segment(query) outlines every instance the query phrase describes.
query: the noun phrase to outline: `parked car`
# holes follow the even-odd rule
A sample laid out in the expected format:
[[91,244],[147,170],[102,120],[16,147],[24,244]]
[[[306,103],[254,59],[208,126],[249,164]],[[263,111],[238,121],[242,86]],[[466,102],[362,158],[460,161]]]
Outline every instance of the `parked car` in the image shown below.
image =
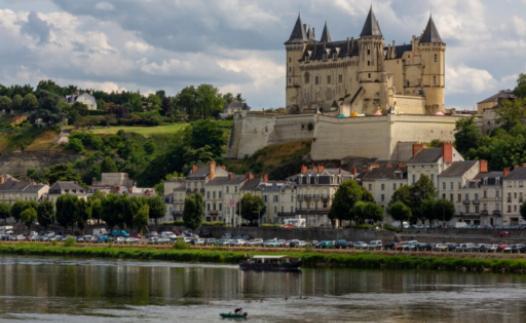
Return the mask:
[[345,240],[339,239],[341,240],[336,240],[334,243],[334,248],[341,249],[345,249],[349,247],[349,242]]
[[381,250],[383,248],[383,244],[381,240],[374,240],[369,242],[368,248],[372,250]]
[[353,248],[358,249],[368,249],[368,244],[362,241],[357,241],[352,243],[353,244]]
[[331,249],[335,247],[335,241],[331,240],[323,240],[318,243],[317,248],[326,249]]

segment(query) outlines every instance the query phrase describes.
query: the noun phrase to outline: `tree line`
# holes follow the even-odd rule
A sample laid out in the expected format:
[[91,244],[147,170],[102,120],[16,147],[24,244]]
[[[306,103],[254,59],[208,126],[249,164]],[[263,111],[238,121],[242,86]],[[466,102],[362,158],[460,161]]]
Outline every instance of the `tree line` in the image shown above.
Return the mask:
[[149,219],[157,220],[166,214],[166,206],[162,198],[158,196],[150,197],[139,197],[124,195],[95,193],[87,198],[82,198],[69,194],[59,196],[55,202],[44,200],[39,202],[33,201],[17,201],[12,204],[0,203],[0,217],[6,221],[10,216],[18,223],[23,223],[29,228],[36,223],[45,229],[54,223],[66,228],[84,230],[89,220],[97,222],[104,221],[109,228],[117,227],[125,229],[135,229],[140,232],[147,228]]

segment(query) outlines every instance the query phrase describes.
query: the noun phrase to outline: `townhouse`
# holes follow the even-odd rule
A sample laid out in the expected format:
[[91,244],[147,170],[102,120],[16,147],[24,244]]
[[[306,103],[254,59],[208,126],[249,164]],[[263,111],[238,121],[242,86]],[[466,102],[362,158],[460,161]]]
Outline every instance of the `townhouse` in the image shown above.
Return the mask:
[[525,200],[526,194],[526,167],[517,167],[511,171],[508,169],[504,169],[503,184],[503,224],[510,225],[516,225],[525,221],[521,218],[520,209]]

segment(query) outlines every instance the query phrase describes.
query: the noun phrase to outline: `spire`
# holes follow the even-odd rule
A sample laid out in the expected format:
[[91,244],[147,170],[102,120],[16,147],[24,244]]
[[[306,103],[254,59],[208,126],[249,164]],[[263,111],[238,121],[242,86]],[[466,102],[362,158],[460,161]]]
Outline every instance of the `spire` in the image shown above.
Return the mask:
[[362,31],[360,35],[361,37],[368,36],[382,36],[382,34],[377,20],[375,16],[371,5],[369,12],[364,25]]
[[420,38],[420,42],[423,43],[443,43],[443,42],[434,23],[432,16],[430,15],[427,25],[425,29]]
[[297,42],[301,42],[307,40],[307,37],[305,27],[302,22],[300,14],[298,14],[298,17],[291,34],[287,43]]
[[325,22],[320,41],[325,43],[333,41],[332,40],[331,36],[328,30],[327,23],[328,22]]

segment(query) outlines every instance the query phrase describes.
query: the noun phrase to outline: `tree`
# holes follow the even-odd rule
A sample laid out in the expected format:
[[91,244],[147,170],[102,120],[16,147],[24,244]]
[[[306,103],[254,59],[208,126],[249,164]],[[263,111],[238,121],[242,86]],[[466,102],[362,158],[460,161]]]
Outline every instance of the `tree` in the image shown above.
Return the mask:
[[522,73],[521,72],[517,80],[517,84],[514,90],[514,94],[519,97],[521,98],[525,98],[526,96],[526,74]]
[[30,93],[29,93],[25,95],[22,100],[22,109],[26,111],[33,111],[37,109],[39,105],[38,99],[37,98],[34,94]]
[[465,156],[469,156],[471,150],[478,148],[481,142],[482,138],[482,134],[479,128],[475,122],[474,116],[470,118],[463,118],[457,121],[455,131],[455,147],[461,154]]
[[94,219],[98,220],[98,221],[102,219],[103,210],[102,209],[102,200],[104,199],[104,195],[103,195],[99,192],[95,192],[95,194],[91,195],[88,199],[89,202],[91,206],[91,217]]
[[439,221],[446,222],[450,221],[453,217],[455,213],[455,209],[453,203],[447,200],[443,199],[438,199],[437,201],[436,199],[433,209],[433,219]]
[[207,147],[210,152],[212,153],[212,157],[220,157],[223,152],[223,148],[226,143],[226,138],[225,138],[223,130],[220,125],[212,121],[208,120],[201,120],[193,123],[190,130],[188,135],[186,136],[186,140],[192,148],[197,149]]
[[76,208],[74,216],[76,218],[74,219],[76,224],[79,229],[83,230],[87,221],[91,218],[91,207],[90,202],[84,199],[77,199],[76,202]]
[[12,109],[16,111],[18,111],[22,110],[23,104],[23,97],[19,94],[17,94],[13,96],[12,101]]
[[410,206],[412,201],[411,200],[411,190],[410,186],[406,185],[402,185],[396,190],[391,198],[390,204],[392,204],[396,202],[400,202],[407,206]]
[[146,227],[147,229],[149,217],[149,208],[148,204],[143,204],[136,213],[133,218],[133,225],[141,234]]
[[358,224],[362,224],[366,222],[371,222],[375,223],[383,220],[383,208],[374,202],[359,201],[353,206],[352,213],[353,221]]
[[368,192],[354,180],[351,179],[346,181],[341,184],[335,194],[329,214],[329,218],[334,221],[335,220],[346,220],[350,221],[354,220],[353,208],[356,202],[361,201],[373,201],[373,199],[369,192]]
[[156,226],[158,223],[158,219],[164,217],[166,212],[166,207],[165,203],[161,197],[159,196],[154,196],[156,197],[151,197],[147,199],[147,203],[149,207],[149,218],[153,218],[155,221]]
[[59,224],[65,228],[69,227],[73,227],[76,221],[77,203],[78,198],[75,196],[70,194],[66,194],[58,197],[56,201],[56,219]]
[[7,96],[0,96],[0,110],[3,110],[8,111],[11,109],[12,105],[12,100]]
[[521,126],[526,118],[526,104],[525,99],[518,98],[514,100],[505,100],[501,102],[499,107],[496,111],[498,116],[498,120],[501,127],[509,131],[510,130],[518,126]]
[[10,205],[6,203],[0,203],[0,219],[4,219],[4,224],[8,223],[7,222],[7,217],[8,219],[11,214],[10,211]]
[[10,213],[12,218],[14,218],[16,222],[19,222],[21,218],[21,213],[27,208],[31,206],[30,203],[29,203],[25,201],[16,201],[11,207]]
[[35,221],[37,218],[37,211],[32,207],[31,207],[24,209],[21,213],[20,218],[23,223],[28,227],[28,231],[29,230],[31,226]]
[[202,198],[200,194],[191,194],[186,196],[184,206],[183,217],[184,225],[188,228],[193,230],[197,229],[201,225],[204,214],[204,203]]
[[396,202],[390,203],[390,204],[387,211],[389,213],[393,219],[400,222],[400,227],[403,228],[403,223],[404,221],[408,221],[411,219],[412,215],[411,208],[401,201],[394,201]]
[[50,201],[43,201],[38,204],[37,209],[37,220],[39,224],[45,228],[47,228],[49,225],[54,223],[55,219],[54,206],[52,202]]
[[410,206],[412,210],[413,217],[412,221],[416,223],[416,219],[425,219],[422,208],[423,202],[430,199],[434,199],[436,196],[436,191],[433,183],[429,177],[422,175],[418,181],[410,187],[411,197],[411,201]]
[[245,193],[241,199],[239,209],[240,207],[240,214],[243,219],[249,221],[250,225],[255,225],[256,222],[259,223],[266,210],[265,204],[263,200],[260,196],[248,193]]

